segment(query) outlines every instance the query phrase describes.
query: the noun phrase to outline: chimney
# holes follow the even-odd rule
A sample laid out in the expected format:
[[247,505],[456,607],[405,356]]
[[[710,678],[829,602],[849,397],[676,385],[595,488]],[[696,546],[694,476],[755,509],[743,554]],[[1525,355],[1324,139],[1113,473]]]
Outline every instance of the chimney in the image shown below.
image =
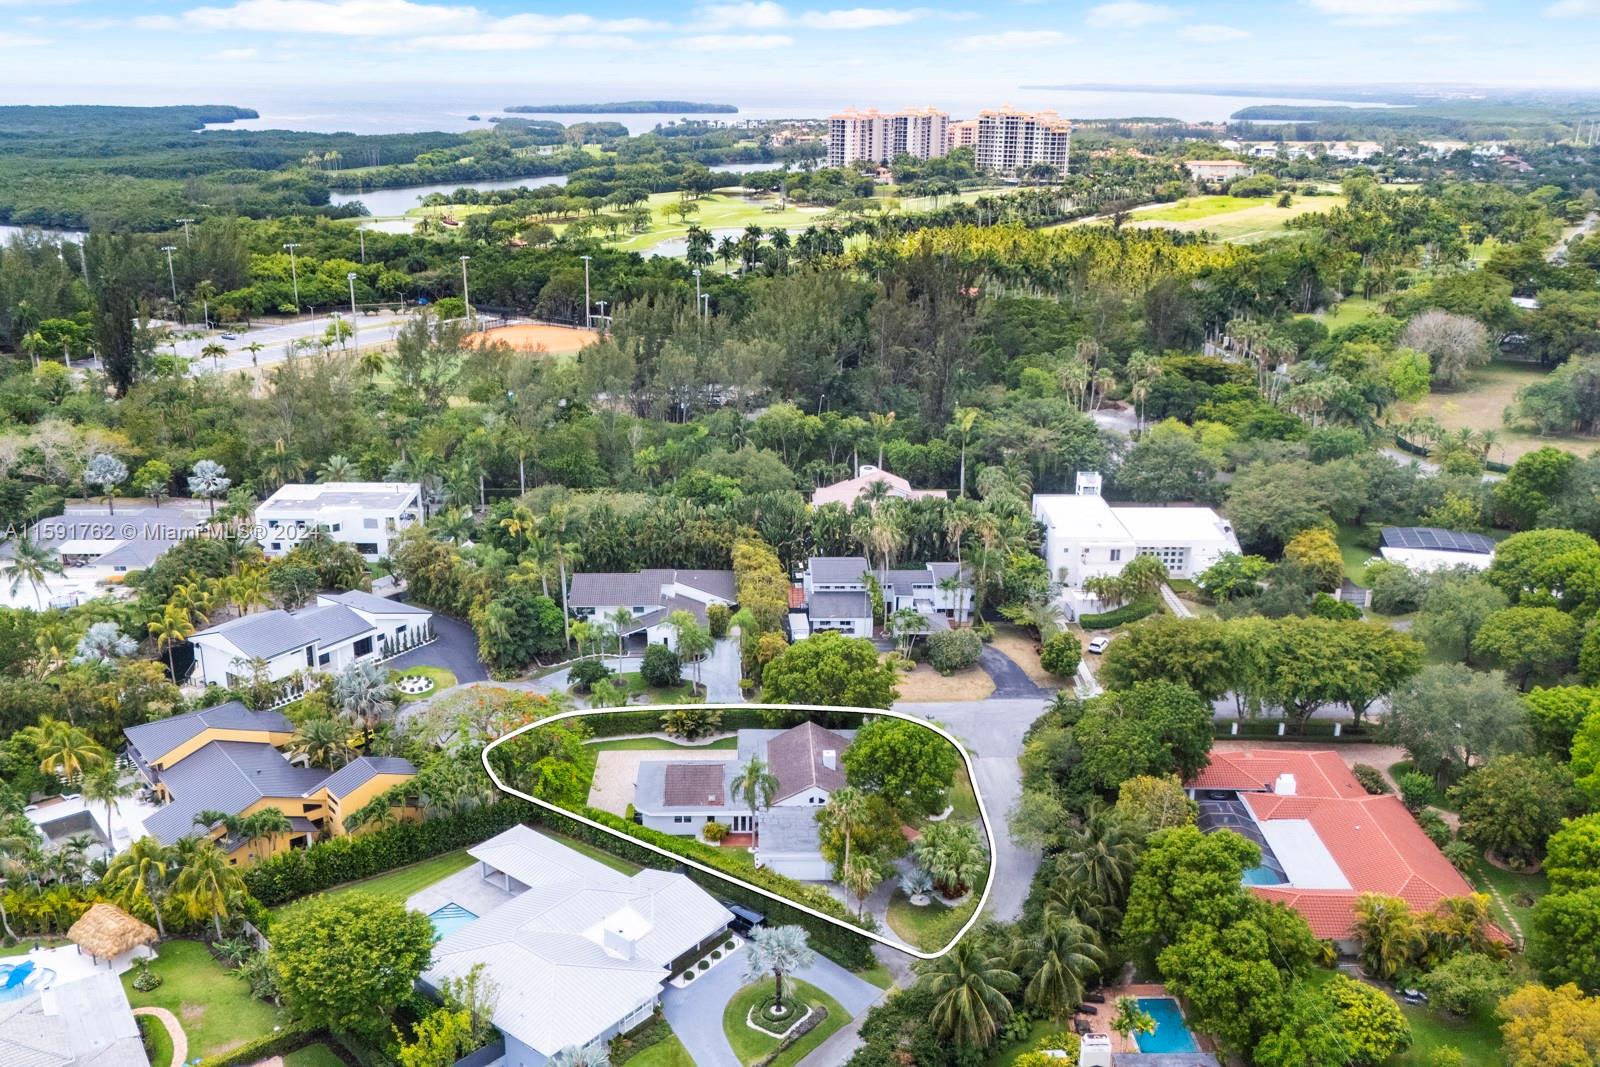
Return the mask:
[[831,770],[837,769],[837,754],[835,750],[831,749],[827,749],[822,751],[822,763],[825,768]]
[[1278,775],[1274,783],[1272,791],[1277,795],[1288,796],[1296,796],[1297,785],[1295,775],[1287,771]]
[[638,942],[651,931],[651,924],[632,908],[625,906],[606,916],[601,925],[599,943],[608,954],[619,959],[630,960],[635,959]]
[[1102,476],[1098,471],[1077,471],[1076,476],[1076,495],[1085,496],[1101,496]]
[[868,464],[861,464],[858,469],[858,477],[866,477],[873,474],[879,473],[879,469],[876,465]]

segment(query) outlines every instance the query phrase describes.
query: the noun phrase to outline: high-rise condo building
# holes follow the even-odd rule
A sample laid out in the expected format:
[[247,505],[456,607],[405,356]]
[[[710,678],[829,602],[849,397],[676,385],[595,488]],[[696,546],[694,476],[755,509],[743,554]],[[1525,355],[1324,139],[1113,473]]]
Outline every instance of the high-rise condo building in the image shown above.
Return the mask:
[[848,109],[830,117],[828,163],[829,167],[843,167],[861,160],[884,164],[903,154],[922,159],[944,156],[948,147],[948,115],[930,107],[918,109],[906,109],[888,114],[872,109]]
[[1071,124],[1053,111],[1023,112],[1008,106],[999,109],[982,111],[978,120],[976,162],[979,168],[1003,174],[1016,174],[1038,164],[1052,166],[1058,174],[1066,175],[1069,165]]

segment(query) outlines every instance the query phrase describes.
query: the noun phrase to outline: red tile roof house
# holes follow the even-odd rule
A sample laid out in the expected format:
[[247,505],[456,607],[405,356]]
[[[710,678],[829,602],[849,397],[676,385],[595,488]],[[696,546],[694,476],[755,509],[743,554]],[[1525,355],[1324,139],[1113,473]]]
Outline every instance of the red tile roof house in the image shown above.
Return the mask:
[[1264,899],[1284,903],[1302,914],[1317,937],[1334,941],[1341,952],[1351,953],[1359,946],[1352,933],[1354,901],[1368,891],[1403,898],[1417,911],[1429,911],[1443,898],[1471,895],[1475,891],[1424,832],[1395,795],[1368,795],[1336,752],[1257,749],[1213,753],[1209,764],[1187,787],[1201,805],[1200,827],[1208,832],[1228,827],[1255,841],[1262,849],[1262,865],[1245,873],[1251,890]]

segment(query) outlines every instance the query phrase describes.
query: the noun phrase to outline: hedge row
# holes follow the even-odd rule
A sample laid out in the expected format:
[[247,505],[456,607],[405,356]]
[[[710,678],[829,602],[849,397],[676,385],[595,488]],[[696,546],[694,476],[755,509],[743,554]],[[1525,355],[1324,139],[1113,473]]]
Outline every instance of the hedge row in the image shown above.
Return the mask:
[[1310,720],[1298,729],[1293,722],[1286,723],[1283,736],[1278,736],[1278,725],[1286,720],[1273,718],[1247,721],[1238,724],[1237,734],[1232,731],[1235,720],[1217,721],[1214,725],[1214,736],[1220,739],[1233,738],[1266,741],[1293,741],[1311,739],[1333,743],[1371,743],[1377,739],[1377,732],[1369,725],[1363,732],[1352,731],[1348,722],[1337,737],[1334,733],[1335,722],[1324,720]]
[[198,1061],[202,1067],[239,1067],[295,1051],[321,1040],[327,1040],[332,1043],[324,1031],[291,1027],[268,1034],[223,1053]]
[[1148,595],[1109,612],[1082,614],[1079,619],[1080,626],[1087,630],[1109,629],[1139,621],[1155,612],[1160,604],[1157,595]]
[[[823,888],[802,883],[765,869],[757,869],[734,860],[725,850],[644,827],[597,808],[584,808],[581,814],[627,837],[649,843],[723,871],[732,878],[751,883],[852,924],[856,920],[846,907]],[[776,925],[799,924],[807,930],[813,947],[847,968],[859,969],[871,966],[874,961],[869,940],[725,879],[688,867],[683,872],[715,896],[758,910]],[[555,831],[646,867],[672,869],[672,862],[646,848],[633,846],[611,834],[542,810],[529,814],[529,821],[544,821]]]
[[284,852],[267,859],[242,873],[250,895],[270,907],[347,882],[366,878],[480,842],[516,824],[528,810],[523,804],[497,803],[453,815],[441,816],[415,823],[403,823],[359,835],[338,837],[315,843],[306,849]]
[[[663,713],[658,711],[618,711],[601,714],[585,715],[580,719],[595,737],[653,733],[661,730],[660,718]],[[722,711],[722,731],[736,731],[742,729],[762,729],[770,726],[768,714],[756,709],[731,709]]]

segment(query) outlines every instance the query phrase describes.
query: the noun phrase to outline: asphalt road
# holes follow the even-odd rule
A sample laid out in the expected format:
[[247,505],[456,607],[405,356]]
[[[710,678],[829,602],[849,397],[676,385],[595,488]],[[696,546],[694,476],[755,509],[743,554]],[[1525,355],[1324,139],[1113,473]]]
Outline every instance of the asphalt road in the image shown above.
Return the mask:
[[[321,316],[311,319],[239,332],[235,340],[224,340],[219,333],[196,339],[180,340],[175,345],[177,353],[193,361],[190,370],[195,375],[240,370],[280,363],[289,358],[288,347],[291,342],[322,337],[334,319],[330,316]],[[386,312],[374,315],[360,315],[357,319],[358,339],[362,348],[389,342],[408,319],[406,314]],[[201,356],[201,349],[212,343],[222,344],[230,353],[216,361]],[[253,343],[264,345],[253,362],[248,346]],[[175,346],[162,345],[159,350],[166,351]],[[354,350],[352,342],[347,342],[347,350]]]

